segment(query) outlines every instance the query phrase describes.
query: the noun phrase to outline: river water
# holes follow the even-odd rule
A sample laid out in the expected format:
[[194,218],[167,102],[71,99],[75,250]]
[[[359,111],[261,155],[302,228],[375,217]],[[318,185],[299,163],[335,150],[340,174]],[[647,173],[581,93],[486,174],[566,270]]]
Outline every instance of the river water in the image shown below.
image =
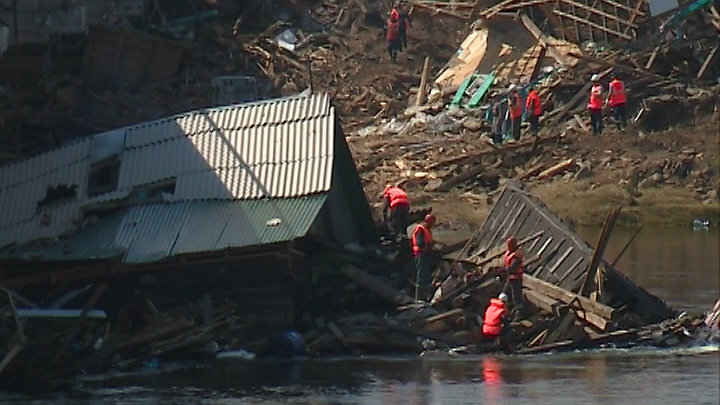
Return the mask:
[[[131,374],[114,374],[81,379],[72,390],[38,394],[1,394],[0,404],[67,405],[91,404],[108,405],[172,404],[177,405],[264,405],[287,404],[428,405],[451,404],[525,405],[534,404],[609,404],[720,405],[720,349],[715,345],[676,349],[600,350],[528,356],[449,356],[445,354],[434,354],[417,357],[387,357],[341,358],[283,362],[222,360],[202,365],[165,365]],[[644,229],[617,265],[631,278],[651,292],[663,298],[676,309],[705,312],[720,296],[720,234],[717,230],[694,232],[689,229],[656,230]],[[616,230],[605,256],[606,260],[613,260],[631,235],[632,230]],[[580,229],[579,233],[593,245],[600,231],[596,229]]]

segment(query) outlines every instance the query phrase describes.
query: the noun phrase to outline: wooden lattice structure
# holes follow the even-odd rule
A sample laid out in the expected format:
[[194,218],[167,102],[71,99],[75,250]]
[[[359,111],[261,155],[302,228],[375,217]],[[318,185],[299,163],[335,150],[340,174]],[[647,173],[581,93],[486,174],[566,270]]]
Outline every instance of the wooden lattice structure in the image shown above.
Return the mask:
[[558,38],[580,44],[588,41],[595,42],[611,42],[615,40],[632,40],[642,21],[650,16],[646,0],[502,0],[496,4],[488,7],[487,1],[459,0],[414,0],[409,3],[415,7],[441,14],[464,18],[471,22],[477,18],[490,19],[530,9],[534,12],[543,13]]

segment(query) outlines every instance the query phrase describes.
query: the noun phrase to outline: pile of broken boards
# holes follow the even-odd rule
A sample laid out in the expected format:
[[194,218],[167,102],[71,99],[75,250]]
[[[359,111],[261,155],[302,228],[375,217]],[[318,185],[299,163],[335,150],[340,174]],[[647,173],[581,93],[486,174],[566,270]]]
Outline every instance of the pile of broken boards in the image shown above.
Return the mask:
[[[613,70],[623,78],[628,88],[628,112],[630,117],[648,131],[662,130],[692,119],[693,113],[713,111],[720,76],[717,38],[720,30],[720,13],[710,1],[702,0],[681,2],[680,7],[659,12],[646,2],[641,0],[627,6],[611,1],[580,2],[568,1],[557,2],[505,0],[486,8],[478,2],[468,18],[470,23],[476,19],[473,30],[437,77],[428,100],[429,104],[442,99],[448,104],[469,108],[479,108],[492,92],[504,94],[510,83],[525,85],[535,83],[544,106],[545,127],[567,122],[573,130],[588,132],[590,118],[577,116],[585,109],[592,74],[599,74],[605,87]],[[621,29],[607,28],[605,17],[613,19]],[[442,2],[428,2],[441,8]]]
[[570,230],[538,200],[525,192],[518,183],[511,182],[503,190],[489,217],[460,252],[444,256],[435,278],[442,283],[430,304],[416,304],[400,291],[376,282],[363,284],[390,302],[398,304],[398,315],[351,314],[337,317],[322,328],[317,328],[307,333],[309,352],[315,354],[403,351],[414,352],[431,349],[451,349],[456,353],[482,353],[504,350],[496,340],[484,340],[478,331],[490,298],[497,296],[504,286],[498,266],[504,253],[503,241],[511,234],[517,234],[527,259],[523,287],[525,307],[516,317],[511,314],[517,354],[609,347],[631,347],[641,345],[668,347],[690,342],[705,341],[707,335],[703,316],[675,312],[661,300],[636,285],[610,264],[601,259],[600,248],[594,250]]

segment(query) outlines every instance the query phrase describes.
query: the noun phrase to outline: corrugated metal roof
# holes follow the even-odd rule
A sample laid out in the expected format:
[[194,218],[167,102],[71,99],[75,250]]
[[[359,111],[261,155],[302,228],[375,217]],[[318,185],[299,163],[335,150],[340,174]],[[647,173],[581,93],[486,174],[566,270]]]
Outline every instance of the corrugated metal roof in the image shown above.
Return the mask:
[[178,255],[269,244],[289,241],[305,236],[319,213],[327,198],[326,194],[307,197],[240,201],[228,201],[160,203],[135,206],[113,214],[78,231],[67,241],[60,240],[57,244],[8,249],[0,253],[0,258],[11,259],[53,261],[72,261],[121,257],[128,263],[147,263]]
[[125,144],[120,157],[121,163],[117,190],[88,198],[86,194],[91,165],[90,158],[93,137],[76,141],[63,147],[23,161],[0,167],[0,246],[33,240],[48,232],[38,233],[37,223],[40,216],[35,203],[45,197],[48,186],[77,184],[77,196],[64,202],[65,209],[58,221],[69,221],[80,215],[82,206],[126,198],[135,188],[175,178],[175,193],[166,198],[170,201],[229,200],[296,197],[325,192],[331,188],[334,159],[335,114],[327,94],[317,94],[195,111],[125,128]]

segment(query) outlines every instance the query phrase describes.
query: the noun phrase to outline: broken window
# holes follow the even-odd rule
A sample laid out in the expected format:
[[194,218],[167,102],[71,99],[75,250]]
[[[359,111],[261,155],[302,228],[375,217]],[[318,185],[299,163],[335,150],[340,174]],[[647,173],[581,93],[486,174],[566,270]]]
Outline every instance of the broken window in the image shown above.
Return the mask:
[[64,184],[60,184],[54,187],[52,186],[47,186],[46,196],[41,200],[37,201],[37,209],[39,210],[52,204],[60,201],[64,201],[68,200],[73,199],[77,196],[77,184],[69,185]]
[[91,197],[117,190],[121,161],[116,157],[115,157],[91,166],[88,180],[87,193],[88,197]]
[[171,178],[152,185],[138,187],[133,190],[131,199],[133,200],[146,202],[147,201],[164,201],[163,195],[172,195],[175,193],[176,185],[176,178]]

